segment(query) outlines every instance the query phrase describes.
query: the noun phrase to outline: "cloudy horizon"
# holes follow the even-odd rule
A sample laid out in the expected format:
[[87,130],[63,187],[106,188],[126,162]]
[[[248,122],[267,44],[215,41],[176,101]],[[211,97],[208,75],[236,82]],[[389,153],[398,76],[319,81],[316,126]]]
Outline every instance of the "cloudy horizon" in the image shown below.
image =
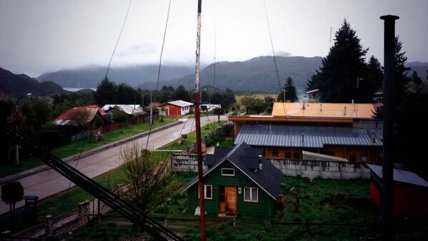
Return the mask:
[[[16,73],[24,73],[36,78],[41,73],[91,65],[106,66],[110,58],[128,6],[129,1],[41,0],[32,1],[18,0],[1,0],[0,5],[0,67],[4,68]],[[403,44],[403,48],[409,61],[428,62],[428,34],[426,30],[428,1],[418,0],[411,1],[389,0],[374,1],[366,0],[331,1],[315,0],[296,1],[266,0],[267,11],[276,55],[286,56],[325,57],[334,41],[334,34],[346,19],[357,33],[363,47],[369,49],[367,58],[373,55],[383,63],[383,21],[378,18],[382,15],[391,14],[401,17],[396,24],[396,32]],[[202,62],[206,65],[212,63],[215,57],[217,61],[241,61],[260,56],[271,56],[272,53],[263,0],[237,0],[233,1],[219,0],[204,0],[203,4],[202,23]],[[113,66],[149,64],[158,64],[168,4],[168,0],[151,1],[143,0],[133,0],[123,33],[112,62]],[[194,64],[196,40],[196,0],[191,0],[172,1],[170,16],[163,57],[163,64]]]

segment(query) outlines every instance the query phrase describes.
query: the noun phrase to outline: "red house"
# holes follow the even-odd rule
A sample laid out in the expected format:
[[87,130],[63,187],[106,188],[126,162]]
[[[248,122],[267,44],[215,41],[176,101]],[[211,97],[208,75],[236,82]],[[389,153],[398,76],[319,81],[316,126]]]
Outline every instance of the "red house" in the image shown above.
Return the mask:
[[169,116],[182,116],[188,114],[193,108],[193,103],[181,100],[174,100],[176,101],[171,101],[160,105],[159,108],[159,109],[161,113],[164,112],[164,115]]
[[[414,173],[398,169],[394,169],[393,180],[393,217],[428,217],[428,182]],[[372,200],[379,209],[380,207],[380,195],[382,183],[382,166],[370,164],[366,164],[371,171],[370,194]]]

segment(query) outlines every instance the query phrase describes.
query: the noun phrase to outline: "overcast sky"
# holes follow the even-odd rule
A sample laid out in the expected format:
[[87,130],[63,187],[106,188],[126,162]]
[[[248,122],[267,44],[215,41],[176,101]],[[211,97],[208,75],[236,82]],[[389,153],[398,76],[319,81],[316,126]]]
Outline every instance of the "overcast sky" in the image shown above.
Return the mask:
[[[34,77],[46,71],[53,71],[65,68],[73,68],[92,64],[106,66],[111,55],[123,21],[129,1],[125,0],[0,0],[0,67],[8,69],[16,73],[24,73]],[[383,21],[378,18],[382,15],[391,14],[401,17],[396,24],[396,32],[400,37],[409,60],[428,62],[428,1],[424,0],[265,0],[272,34],[275,52],[279,55],[304,56],[326,56],[334,40],[334,34],[346,18],[361,40],[363,47],[370,49],[367,57],[373,55],[383,62]],[[213,62],[215,56],[218,61],[246,60],[253,57],[272,54],[263,0],[203,0],[202,27],[202,61],[206,64]],[[169,0],[133,0],[127,21],[113,61],[113,66],[132,64],[158,63]],[[197,0],[172,0],[171,11],[164,52],[164,63],[193,64],[195,57],[196,33],[196,16]],[[332,39],[330,43],[330,27],[332,31]]]

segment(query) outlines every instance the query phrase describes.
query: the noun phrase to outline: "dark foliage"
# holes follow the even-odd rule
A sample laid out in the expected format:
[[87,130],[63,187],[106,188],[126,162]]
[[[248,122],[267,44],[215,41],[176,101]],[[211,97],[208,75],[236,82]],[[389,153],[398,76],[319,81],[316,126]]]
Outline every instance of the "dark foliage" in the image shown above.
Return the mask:
[[373,57],[370,59],[369,64],[365,64],[365,56],[368,50],[363,48],[360,43],[360,39],[357,36],[355,31],[351,28],[349,23],[345,20],[342,26],[335,34],[335,43],[331,48],[327,57],[323,58],[322,65],[315,76],[307,84],[307,88],[312,88],[317,87],[320,91],[320,100],[323,102],[350,102],[353,100],[361,103],[372,102],[373,94],[380,89],[380,83],[378,78],[381,73],[377,60]]
[[277,97],[278,102],[293,102],[297,101],[298,98],[297,97],[296,89],[293,82],[293,79],[289,76],[286,81],[282,90],[282,93],[279,93],[278,98]]
[[23,199],[24,192],[23,187],[19,182],[10,182],[3,185],[1,191],[1,197],[2,201],[8,204],[12,204],[17,202]]
[[97,89],[93,94],[96,104],[101,107],[107,104],[135,104],[141,102],[141,96],[139,92],[133,88],[126,84],[117,84],[108,80],[106,77],[97,87]]
[[30,92],[33,96],[44,95],[49,95],[61,93],[67,92],[63,90],[62,87],[52,82],[46,82],[40,83],[35,79],[23,74],[17,75],[11,72],[4,69],[0,68],[0,91],[9,96],[17,98],[25,96]]
[[190,96],[188,92],[184,87],[185,86],[181,85],[177,87],[172,97],[175,100],[182,100],[190,102],[191,100]]

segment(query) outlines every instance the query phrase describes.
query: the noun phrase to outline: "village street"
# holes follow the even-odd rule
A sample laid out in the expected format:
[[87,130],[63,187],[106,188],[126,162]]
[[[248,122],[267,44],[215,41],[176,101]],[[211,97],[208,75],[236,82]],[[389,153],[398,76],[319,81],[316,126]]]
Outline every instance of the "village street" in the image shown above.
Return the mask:
[[[49,169],[15,180],[22,184],[24,188],[24,195],[35,195],[39,197],[39,200],[55,194],[75,185],[54,170]],[[124,144],[118,145],[79,159],[75,161],[68,162],[68,164],[76,168],[87,176],[92,178],[107,172],[117,167],[122,164],[120,153],[128,144],[128,146],[133,142],[129,142]],[[175,140],[182,134],[186,134],[195,130],[195,126],[194,119],[190,118],[191,119],[180,119],[183,123],[151,134],[149,141],[148,149],[154,150],[170,142]],[[210,116],[208,117],[201,117],[201,126],[217,121],[217,116]],[[9,206],[1,201],[0,202],[0,214],[3,214],[9,211]],[[139,146],[145,147],[147,139],[147,135],[136,140]],[[16,208],[23,206],[24,202],[22,201],[16,204]],[[223,116],[222,119],[226,120],[227,116]]]

